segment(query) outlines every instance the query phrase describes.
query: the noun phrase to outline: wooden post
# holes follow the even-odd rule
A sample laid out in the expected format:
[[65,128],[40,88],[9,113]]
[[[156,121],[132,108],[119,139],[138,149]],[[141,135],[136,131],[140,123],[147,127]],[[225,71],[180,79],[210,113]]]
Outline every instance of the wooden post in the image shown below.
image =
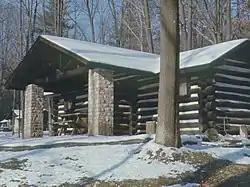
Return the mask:
[[246,125],[241,125],[240,128],[240,137],[243,138],[248,138],[248,130]]
[[49,132],[49,136],[53,136],[54,135],[53,131],[52,116],[52,101],[51,103],[52,98],[50,97],[48,97],[48,122]]
[[147,121],[146,124],[146,134],[155,134],[156,132],[156,122],[154,121]]
[[13,99],[12,103],[13,101],[12,106],[12,123],[11,121],[12,125],[12,134],[13,136],[15,132],[14,131],[15,117],[15,113],[14,112],[16,104],[16,92],[17,91],[13,90]]

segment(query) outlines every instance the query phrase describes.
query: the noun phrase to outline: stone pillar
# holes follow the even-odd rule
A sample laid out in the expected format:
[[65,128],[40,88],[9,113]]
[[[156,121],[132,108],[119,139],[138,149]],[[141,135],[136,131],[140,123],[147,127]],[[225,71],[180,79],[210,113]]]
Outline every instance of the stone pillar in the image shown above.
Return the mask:
[[39,87],[36,85],[27,85],[25,91],[25,97],[24,116],[24,138],[42,137],[43,135],[43,89]]
[[104,135],[109,136],[113,135],[113,127],[114,105],[114,89],[113,72],[109,70],[97,69],[91,69],[89,70],[88,85],[88,134],[91,135]]

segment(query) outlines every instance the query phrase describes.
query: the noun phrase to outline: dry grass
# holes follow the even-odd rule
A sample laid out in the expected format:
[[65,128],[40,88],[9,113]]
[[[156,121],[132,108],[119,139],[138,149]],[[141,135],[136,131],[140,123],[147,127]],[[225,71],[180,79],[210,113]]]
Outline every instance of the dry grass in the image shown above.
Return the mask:
[[9,161],[7,162],[0,163],[0,168],[2,169],[17,170],[22,170],[25,165],[25,164],[28,160],[27,159],[19,160],[14,158]]

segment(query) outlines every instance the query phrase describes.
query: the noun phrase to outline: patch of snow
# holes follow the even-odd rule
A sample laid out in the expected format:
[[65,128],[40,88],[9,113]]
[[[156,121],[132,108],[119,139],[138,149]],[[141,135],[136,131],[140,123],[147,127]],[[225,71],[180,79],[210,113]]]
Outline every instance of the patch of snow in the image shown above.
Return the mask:
[[[6,184],[16,186],[21,182],[15,182],[11,179],[20,180],[25,177],[28,183],[43,186],[51,186],[61,184],[65,182],[76,183],[80,181],[81,177],[93,178],[105,181],[119,181],[127,179],[132,179],[137,180],[149,178],[157,178],[161,176],[174,177],[186,171],[195,171],[196,169],[192,165],[180,162],[172,162],[165,164],[159,161],[155,160],[150,163],[147,159],[148,155],[148,150],[156,151],[163,146],[158,145],[151,141],[145,145],[144,144],[130,145],[112,145],[90,146],[65,148],[39,149],[30,151],[12,152],[1,152],[0,162],[6,162],[12,158],[23,159],[28,159],[24,166],[23,170],[4,170],[0,175],[0,184]],[[169,154],[178,151],[178,149],[164,148],[164,150]]]
[[179,184],[167,186],[164,187],[198,187],[201,185],[197,183],[187,183],[185,184]]
[[[148,178],[157,178],[161,176],[171,177],[175,177],[179,174],[189,171],[196,171],[197,168],[193,165],[177,161],[172,161],[167,163],[163,163],[156,159],[150,159],[157,155],[157,151],[162,150],[167,157],[171,158],[173,153],[180,153],[186,151],[200,151],[208,153],[217,158],[225,159],[240,164],[250,164],[250,150],[246,148],[225,148],[218,146],[206,145],[202,145],[202,135],[181,135],[182,142],[189,141],[197,142],[197,145],[186,145],[180,149],[167,147],[156,144],[152,140],[145,144],[121,145],[104,145],[94,146],[72,147],[67,147],[47,149],[38,149],[26,151],[18,151],[14,152],[8,151],[1,151],[0,163],[6,162],[12,159],[27,160],[22,170],[16,170],[0,169],[4,171],[0,173],[0,185],[18,186],[22,182],[26,182],[30,185],[47,186],[59,185],[65,182],[71,183],[75,183],[79,182],[81,178],[93,178],[105,181],[119,181],[129,179],[139,180]],[[144,139],[150,136],[148,135],[109,137],[99,136],[95,137],[79,136],[46,137],[42,139],[21,140],[11,136],[7,133],[0,133],[0,140],[4,145],[8,144],[13,146],[22,145],[33,145],[50,144],[60,142],[105,142],[126,140],[133,139]],[[149,137],[154,138],[155,134]],[[231,138],[239,138],[234,136]],[[193,184],[186,184],[186,186]],[[11,144],[9,141],[13,141]]]
[[203,142],[202,141],[202,135],[187,135],[183,134],[182,136],[181,134],[181,139],[182,143],[185,142],[189,141],[199,143]]
[[231,162],[239,164],[245,164],[249,165],[250,163],[250,150],[247,148],[227,148],[219,147],[215,147],[213,148],[209,148],[202,151],[204,151],[213,155],[214,157],[231,161]]
[[130,136],[96,136],[78,135],[70,136],[72,135],[58,136],[52,136],[54,137],[44,136],[43,138],[25,139],[24,140],[17,138],[17,136],[12,137],[10,133],[0,133],[0,146],[10,147],[25,146],[29,146],[48,145],[52,144],[69,143],[97,143],[108,142],[106,143],[122,141],[131,140],[137,139],[142,140],[146,138],[151,137],[151,135],[144,134],[140,135]]

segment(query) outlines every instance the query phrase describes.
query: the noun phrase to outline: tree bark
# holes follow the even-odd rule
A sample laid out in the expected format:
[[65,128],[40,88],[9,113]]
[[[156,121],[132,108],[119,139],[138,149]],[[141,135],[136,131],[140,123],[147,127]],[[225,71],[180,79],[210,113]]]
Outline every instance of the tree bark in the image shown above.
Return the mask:
[[149,52],[154,53],[154,49],[153,40],[151,29],[151,24],[149,12],[148,0],[143,0],[144,6],[143,4],[144,8],[145,21],[146,27],[146,35],[148,43]]
[[180,15],[181,31],[181,38],[183,46],[183,49],[184,51],[187,50],[188,47],[187,46],[188,35],[187,30],[187,25],[185,15],[185,11],[183,3],[183,1],[179,0],[180,11]]
[[188,50],[191,50],[193,46],[193,31],[192,33],[193,29],[192,27],[193,11],[193,0],[189,0],[190,2],[188,4],[188,42],[187,47],[188,45]]
[[179,43],[180,45],[179,32],[179,1],[173,0],[161,0],[161,23],[160,60],[160,76],[158,108],[158,122],[156,134],[156,143],[163,145],[172,147],[176,147],[180,146],[180,140],[178,128],[179,119],[178,118],[178,103],[177,99],[179,94],[179,54],[180,50]]
[[[91,31],[91,37],[92,35],[91,39],[92,37],[91,41],[94,43],[96,42],[95,33],[95,29],[94,22],[95,12],[92,12],[91,9],[89,0],[85,0],[85,4],[86,6],[87,12],[89,19]],[[92,6],[94,6],[93,3],[92,1]],[[95,6],[94,10],[96,8]]]
[[42,1],[43,17],[43,34],[46,34],[46,17],[45,4],[45,0]]
[[108,3],[109,1],[109,5],[111,12],[112,15],[114,20],[114,32],[116,44],[117,48],[118,46],[119,48],[120,44],[119,30],[118,23],[117,12],[115,2],[114,0],[109,0]]
[[[25,98],[23,97],[22,92],[23,91],[19,91],[19,119],[18,124],[19,122],[18,126],[19,124],[18,131],[18,137],[20,137],[20,127],[22,130],[22,138],[24,138],[24,107],[23,102]],[[19,45],[20,49],[20,59],[24,58],[23,57],[23,9],[22,2],[23,4],[22,0],[20,2],[20,21],[19,19],[20,23],[20,47]],[[28,41],[27,40],[26,47],[26,52],[27,52],[29,45]],[[29,30],[27,34],[27,35],[29,39]],[[20,110],[22,111],[22,115],[21,117]]]
[[35,40],[34,36],[35,32],[36,21],[37,17],[38,5],[38,1],[36,0],[35,5],[35,7],[33,16],[33,20],[31,34],[31,43],[33,44]]
[[121,14],[120,27],[119,37],[120,47],[124,46],[123,45],[123,41],[124,43],[123,38],[123,32],[124,26],[123,22],[125,13],[125,0],[122,0],[122,10]]

